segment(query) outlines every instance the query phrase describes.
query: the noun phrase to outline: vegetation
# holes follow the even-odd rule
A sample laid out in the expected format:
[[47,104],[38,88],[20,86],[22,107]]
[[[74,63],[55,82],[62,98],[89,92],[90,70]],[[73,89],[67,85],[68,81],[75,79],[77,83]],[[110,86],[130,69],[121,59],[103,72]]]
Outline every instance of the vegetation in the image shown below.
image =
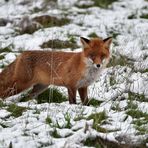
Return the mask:
[[104,112],[94,113],[87,117],[87,120],[89,120],[93,119],[93,128],[98,131],[101,132],[107,132],[106,129],[105,129],[99,126],[104,123],[107,118],[107,116],[105,112],[106,111],[102,111]]
[[48,116],[46,119],[46,124],[50,124],[49,125],[52,123],[52,119]]
[[56,103],[60,103],[66,101],[67,101],[66,95],[65,97],[60,91],[55,88],[50,88],[48,89],[41,94],[37,97],[37,101],[40,105],[40,103],[44,103],[48,102],[49,103],[53,102]]
[[27,108],[25,107],[18,106],[15,104],[10,104],[9,106],[8,104],[7,111],[11,112],[11,115],[15,117],[17,117],[21,116],[24,111],[26,111]]
[[71,39],[68,41],[64,41],[57,39],[53,40],[50,40],[46,42],[44,42],[41,46],[41,48],[48,48],[57,49],[72,48],[73,49],[78,47],[76,43],[77,42],[75,42]]
[[106,9],[114,2],[118,0],[93,0],[95,6],[100,7]]
[[89,105],[91,105],[95,107],[99,107],[100,105],[103,101],[97,100],[94,98],[90,98]]
[[94,32],[93,32],[87,36],[91,37],[89,38],[93,38],[98,37],[96,33]]
[[118,0],[92,0],[93,2],[93,4],[89,4],[88,6],[88,4],[76,5],[77,7],[81,8],[85,9],[83,8],[88,8],[94,6],[99,7],[104,9],[108,9],[111,4],[116,1]]
[[98,148],[103,148],[101,144],[100,145],[100,141],[97,141],[93,138],[87,138],[84,142],[84,146],[86,146]]
[[4,59],[6,57],[4,55],[0,55],[0,60]]
[[143,117],[147,119],[148,121],[148,113],[145,113],[137,109],[129,109],[126,113],[134,118],[142,118]]
[[72,125],[71,124],[71,117],[69,113],[67,112],[68,113],[64,114],[64,116],[66,123],[64,127],[65,128],[69,128],[70,129]]
[[140,18],[147,19],[148,19],[148,14],[142,14],[140,17]]
[[42,25],[43,28],[51,27],[56,26],[62,26],[70,23],[70,20],[66,18],[57,18],[52,16],[46,15],[42,15],[44,16],[38,16],[34,18],[33,17],[33,21],[35,21]]
[[6,106],[2,100],[0,100],[0,108],[1,108]]
[[111,75],[110,80],[109,78],[110,84],[110,86],[112,86],[116,84],[116,80],[114,75]]
[[100,138],[102,137],[96,136],[98,137],[88,137],[84,142],[84,146],[92,147],[99,148],[126,148],[124,147],[130,148],[131,146],[127,144],[115,143],[117,142],[110,141],[106,139]]
[[148,99],[144,94],[140,94],[131,92],[128,92],[128,100],[132,100],[130,101],[134,100],[142,102],[147,102],[148,100]]
[[52,137],[57,138],[61,138],[61,137],[58,133],[56,128],[52,131],[51,135]]
[[107,67],[116,66],[118,65],[123,66],[127,66],[128,64],[129,67],[133,67],[133,63],[132,62],[129,58],[125,56],[120,56],[122,55],[118,56],[112,55],[111,59]]
[[15,47],[13,46],[15,45],[11,44],[5,47],[0,49],[0,53],[8,52],[12,52],[12,49]]

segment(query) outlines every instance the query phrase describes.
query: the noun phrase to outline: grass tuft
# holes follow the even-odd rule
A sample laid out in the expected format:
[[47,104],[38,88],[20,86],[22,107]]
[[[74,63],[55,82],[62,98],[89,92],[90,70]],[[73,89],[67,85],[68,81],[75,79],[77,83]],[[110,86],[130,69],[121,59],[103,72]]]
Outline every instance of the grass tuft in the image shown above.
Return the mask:
[[64,127],[65,128],[69,128],[69,130],[72,126],[71,121],[71,117],[69,113],[67,112],[68,113],[64,114],[64,116],[66,123]]
[[137,109],[135,110],[136,109],[131,109],[126,112],[126,113],[134,118],[139,118],[143,117],[147,119],[148,119],[148,113],[145,113]]
[[101,106],[99,105],[104,101],[96,100],[95,98],[91,98],[89,102],[89,105],[91,105],[95,107]]
[[95,6],[106,9],[114,2],[118,0],[93,0]]
[[98,37],[96,33],[94,32],[93,32],[88,35],[91,39],[92,38]]
[[2,60],[6,57],[4,55],[0,55],[0,60]]
[[98,131],[101,132],[106,133],[107,131],[107,130],[99,126],[104,123],[104,122],[107,118],[107,116],[105,112],[106,111],[101,111],[103,112],[95,113],[94,113],[87,117],[87,120],[89,120],[93,119],[93,128]]
[[130,101],[134,100],[142,102],[147,102],[148,100],[148,98],[143,94],[141,94],[130,92],[128,94],[128,100],[132,100]]
[[17,117],[21,116],[24,111],[26,111],[27,108],[25,107],[17,106],[16,104],[12,104],[8,106],[7,111],[11,112],[11,115],[15,117]]
[[111,4],[116,1],[118,0],[92,0],[93,2],[93,4],[89,4],[75,5],[79,8],[86,9],[86,8],[95,7],[93,6],[99,7],[104,9],[108,9]]
[[140,18],[147,19],[148,19],[148,14],[142,14],[140,17]]
[[98,140],[97,142],[92,138],[89,137],[85,140],[84,145],[85,146],[99,148],[103,148],[102,145],[101,146]]
[[51,136],[55,138],[61,138],[61,137],[58,133],[56,127],[53,132],[52,130]]
[[15,47],[13,46],[15,45],[11,44],[6,47],[0,49],[0,53],[7,52],[12,52],[12,49]]
[[133,64],[131,60],[125,56],[121,56],[121,55],[118,57],[117,57],[113,55],[111,58],[111,59],[107,67],[115,66],[119,65],[122,66],[128,66],[126,65],[133,67]]
[[6,106],[2,100],[0,100],[0,108],[1,108]]
[[48,103],[46,102],[51,103],[61,103],[65,101],[67,101],[66,95],[65,97],[60,91],[55,88],[50,88],[48,89],[41,94],[37,97],[37,103],[39,104],[44,103]]
[[52,123],[52,119],[48,116],[46,119],[46,124],[50,124],[49,125]]
[[58,26],[62,26],[70,23],[70,20],[67,18],[57,18],[52,16],[46,15],[42,15],[44,16],[38,16],[33,19],[33,21],[35,21],[39,23],[41,25],[42,25],[43,28],[51,27]]
[[59,49],[70,48],[74,49],[78,47],[76,43],[73,39],[70,38],[69,41],[63,41],[58,39],[52,40],[48,40],[50,41],[44,42],[41,46],[41,48],[46,48]]

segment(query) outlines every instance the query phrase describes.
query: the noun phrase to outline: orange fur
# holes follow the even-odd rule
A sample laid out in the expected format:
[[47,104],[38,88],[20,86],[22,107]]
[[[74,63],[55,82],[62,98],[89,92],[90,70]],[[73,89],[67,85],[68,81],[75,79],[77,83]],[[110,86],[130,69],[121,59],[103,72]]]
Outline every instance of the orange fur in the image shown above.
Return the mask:
[[69,103],[76,103],[76,91],[78,90],[81,99],[83,104],[88,104],[87,91],[87,87],[95,80],[93,76],[100,71],[101,67],[95,67],[97,66],[101,66],[103,60],[107,58],[107,64],[109,60],[110,55],[109,48],[111,42],[111,38],[103,40],[99,38],[95,38],[90,40],[84,38],[80,38],[84,48],[82,52],[75,53],[73,52],[62,52],[58,51],[54,52],[48,51],[26,51],[21,54],[16,60],[0,73],[0,97],[4,99],[9,96],[16,94],[32,86],[34,86],[32,91],[32,95],[39,94],[51,84],[59,86],[64,86],[68,89],[69,99]]

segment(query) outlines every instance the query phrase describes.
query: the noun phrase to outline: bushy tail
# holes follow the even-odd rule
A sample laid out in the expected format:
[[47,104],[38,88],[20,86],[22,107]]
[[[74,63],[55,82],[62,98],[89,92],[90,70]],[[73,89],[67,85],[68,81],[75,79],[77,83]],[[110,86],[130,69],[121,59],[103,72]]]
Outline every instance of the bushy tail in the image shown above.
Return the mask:
[[14,62],[7,66],[0,74],[0,98],[4,99],[4,98],[12,95],[15,94],[15,84],[13,78],[14,73],[15,69],[16,61],[14,61]]

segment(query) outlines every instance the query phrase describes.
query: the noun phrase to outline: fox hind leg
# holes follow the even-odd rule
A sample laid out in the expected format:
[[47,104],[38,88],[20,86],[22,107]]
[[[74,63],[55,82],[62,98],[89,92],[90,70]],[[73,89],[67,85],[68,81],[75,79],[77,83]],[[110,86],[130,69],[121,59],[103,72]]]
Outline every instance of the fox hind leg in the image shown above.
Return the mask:
[[34,85],[32,90],[29,96],[32,98],[35,98],[40,94],[45,91],[48,87],[48,85],[41,84],[37,84],[35,85]]
[[68,88],[69,102],[71,104],[76,104],[76,89],[74,88]]

